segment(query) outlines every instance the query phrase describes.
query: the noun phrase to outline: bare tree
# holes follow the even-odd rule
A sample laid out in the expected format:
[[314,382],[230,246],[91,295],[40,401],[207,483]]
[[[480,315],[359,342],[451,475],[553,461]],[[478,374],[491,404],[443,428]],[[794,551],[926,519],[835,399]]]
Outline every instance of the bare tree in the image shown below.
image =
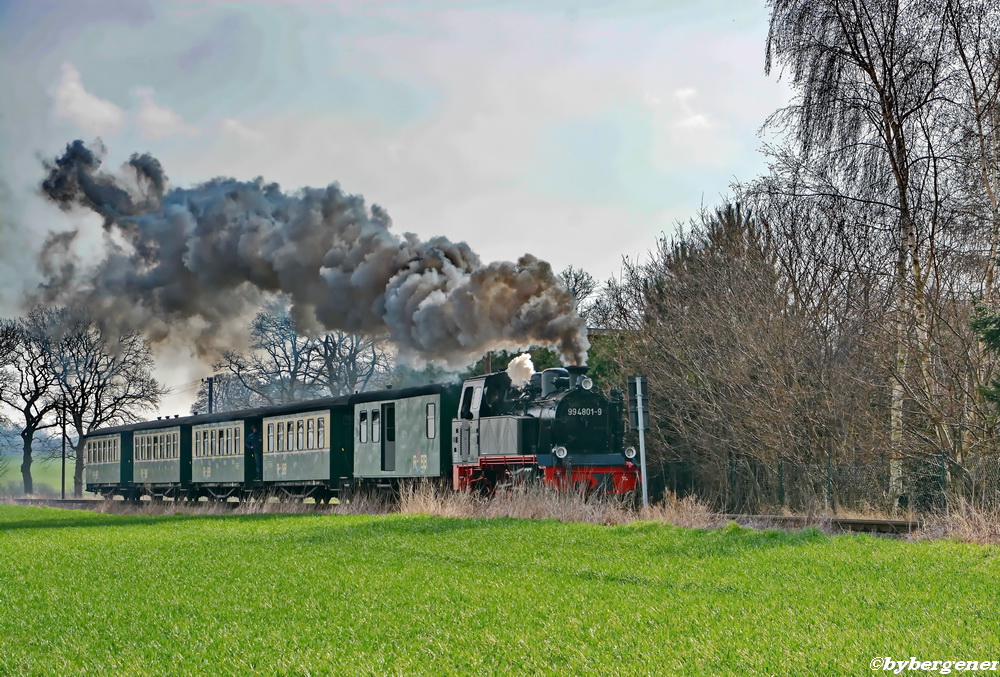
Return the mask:
[[380,339],[333,331],[312,342],[309,372],[313,383],[323,388],[329,395],[336,396],[382,387],[386,384],[393,362],[388,343]]
[[0,400],[18,412],[20,417],[19,432],[22,442],[22,459],[20,468],[24,494],[34,494],[34,486],[31,471],[33,460],[32,446],[36,432],[57,425],[51,416],[60,404],[58,384],[50,360],[53,344],[52,333],[59,320],[59,312],[40,307],[31,311],[27,317],[5,323],[4,335],[17,339],[12,351],[8,353],[9,366],[5,371],[6,378],[0,384]]
[[8,365],[20,341],[20,336],[16,322],[8,319],[0,319],[0,366]]
[[291,402],[326,395],[334,396],[381,386],[387,381],[393,361],[389,344],[381,339],[338,332],[312,337],[300,333],[286,306],[276,302],[258,313],[250,325],[251,350],[245,353],[227,352],[215,368],[229,372],[244,390],[271,404]]
[[255,394],[270,404],[289,403],[318,396],[320,391],[313,381],[311,362],[313,358],[313,342],[309,337],[298,332],[294,321],[285,306],[274,304],[268,308],[257,313],[250,325],[250,334],[253,340],[250,351],[243,353],[227,351],[216,368],[228,370],[245,389]]
[[950,166],[950,144],[945,105],[949,83],[947,35],[942,22],[942,2],[901,2],[897,0],[773,0],[766,69],[779,65],[798,93],[795,103],[772,117],[772,123],[788,131],[796,146],[777,156],[785,171],[794,175],[798,195],[805,198],[830,198],[864,205],[873,223],[881,224],[895,252],[892,279],[897,301],[894,309],[896,356],[891,385],[890,424],[895,492],[901,492],[905,401],[909,398],[921,404],[923,420],[930,419],[935,432],[934,449],[947,451],[952,448],[951,430],[937,404],[940,398],[928,305],[929,279],[939,270],[937,257],[949,214],[942,204]]
[[153,360],[149,342],[139,332],[129,331],[111,336],[86,314],[78,310],[61,309],[51,312],[50,331],[50,365],[58,386],[61,403],[68,426],[74,431],[76,438],[73,448],[75,458],[74,495],[81,496],[83,489],[83,437],[104,426],[123,424],[140,420],[140,412],[148,410],[158,403],[165,390],[152,376]]
[[581,316],[589,321],[590,310],[593,304],[593,297],[598,286],[597,282],[591,274],[581,268],[576,268],[570,265],[559,274],[560,279],[565,287],[572,293],[577,305],[577,309]]

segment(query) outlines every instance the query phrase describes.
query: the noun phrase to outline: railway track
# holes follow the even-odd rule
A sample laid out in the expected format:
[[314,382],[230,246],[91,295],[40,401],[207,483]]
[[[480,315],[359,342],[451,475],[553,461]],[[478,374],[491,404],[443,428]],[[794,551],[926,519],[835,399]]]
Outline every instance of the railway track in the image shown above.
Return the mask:
[[[802,529],[813,526],[834,532],[866,533],[876,535],[899,536],[906,535],[920,528],[921,523],[916,520],[857,518],[830,516],[810,516],[725,514],[722,518],[734,521],[741,525],[756,528],[774,528],[788,530]],[[100,499],[64,499],[16,498],[12,501],[19,505],[27,505],[74,509],[92,510],[100,506],[107,508],[109,502],[124,512],[135,505],[120,501],[104,501]],[[192,503],[188,502],[153,502],[143,501],[140,506],[150,506],[155,505],[166,508],[172,505],[179,507],[189,507],[236,508],[241,503],[233,502]],[[317,505],[317,509],[324,507]]]
[[723,516],[742,525],[757,528],[798,529],[814,526],[829,531],[901,536],[920,529],[921,523],[916,520],[860,518],[852,518],[832,516],[802,516],[732,514]]

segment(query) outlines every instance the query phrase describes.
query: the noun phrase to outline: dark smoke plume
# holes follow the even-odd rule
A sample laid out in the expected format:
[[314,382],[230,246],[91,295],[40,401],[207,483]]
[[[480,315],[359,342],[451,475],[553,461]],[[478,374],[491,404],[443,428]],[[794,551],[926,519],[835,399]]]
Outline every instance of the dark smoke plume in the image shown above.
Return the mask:
[[[584,364],[589,343],[571,293],[563,287],[547,263],[527,254],[515,262],[496,262],[484,265],[468,245],[437,237],[423,243],[412,233],[394,234],[388,214],[375,204],[369,210],[361,197],[344,193],[336,183],[287,195],[275,184],[220,178],[189,189],[170,188],[159,161],[149,155],[133,155],[121,177],[100,171],[100,155],[75,140],[63,156],[48,164],[42,192],[65,210],[82,205],[103,217],[107,232],[105,257],[88,273],[64,263],[39,292],[43,302],[83,305],[113,325],[144,329],[155,341],[184,335],[200,352],[210,354],[226,345],[245,318],[269,295],[282,294],[291,300],[293,316],[302,332],[339,331],[389,337],[403,356],[463,367],[491,349],[549,345],[558,350],[567,364]],[[51,274],[56,272],[53,262],[44,262]]]

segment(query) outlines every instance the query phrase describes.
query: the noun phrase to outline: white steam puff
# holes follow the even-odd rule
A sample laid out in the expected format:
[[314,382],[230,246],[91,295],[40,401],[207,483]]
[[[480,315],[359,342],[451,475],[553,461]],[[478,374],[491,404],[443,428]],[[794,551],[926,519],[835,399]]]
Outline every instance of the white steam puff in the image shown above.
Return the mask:
[[132,155],[121,177],[100,171],[100,157],[78,140],[50,165],[41,191],[65,210],[81,205],[101,215],[110,234],[105,258],[83,273],[71,257],[72,233],[56,236],[39,264],[50,280],[39,291],[37,301],[87,306],[111,325],[143,329],[155,340],[184,338],[205,355],[229,346],[242,321],[269,295],[282,294],[291,300],[293,316],[303,332],[339,331],[386,336],[397,345],[402,359],[415,358],[455,367],[470,363],[489,350],[544,345],[557,349],[566,364],[585,364],[589,341],[571,293],[561,285],[549,264],[527,254],[515,262],[482,263],[468,245],[437,237],[423,243],[412,233],[394,234],[388,214],[375,204],[368,210],[362,197],[344,193],[336,183],[287,195],[275,184],[220,178],[189,189],[170,189],[159,161],[149,155]]
[[510,378],[513,386],[517,388],[521,388],[529,382],[535,370],[530,354],[524,353],[517,356],[511,360],[506,369],[506,373]]

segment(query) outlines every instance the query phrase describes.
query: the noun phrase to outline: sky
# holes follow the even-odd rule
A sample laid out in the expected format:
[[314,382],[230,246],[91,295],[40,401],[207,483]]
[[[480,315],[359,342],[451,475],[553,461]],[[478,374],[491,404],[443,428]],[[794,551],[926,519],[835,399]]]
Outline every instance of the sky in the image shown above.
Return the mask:
[[[56,158],[72,139],[101,140],[107,151],[105,167],[117,167],[136,151],[159,157],[173,186],[190,186],[217,176],[276,181],[286,190],[334,183],[389,211],[395,231],[467,242],[485,261],[515,259],[528,251],[559,269],[573,264],[604,280],[620,271],[622,257],[641,258],[662,234],[724,199],[732,182],[752,179],[766,168],[759,131],[768,115],[789,101],[789,89],[774,75],[764,76],[764,54],[768,16],[764,0],[380,1],[221,2],[117,0],[0,0],[0,206],[0,317],[16,314],[23,290],[41,282],[33,261],[46,232],[81,228],[80,255],[92,255],[102,248],[100,221],[84,214],[61,212],[39,196],[44,160]],[[163,379],[174,388],[189,384],[195,374],[181,370]]]

